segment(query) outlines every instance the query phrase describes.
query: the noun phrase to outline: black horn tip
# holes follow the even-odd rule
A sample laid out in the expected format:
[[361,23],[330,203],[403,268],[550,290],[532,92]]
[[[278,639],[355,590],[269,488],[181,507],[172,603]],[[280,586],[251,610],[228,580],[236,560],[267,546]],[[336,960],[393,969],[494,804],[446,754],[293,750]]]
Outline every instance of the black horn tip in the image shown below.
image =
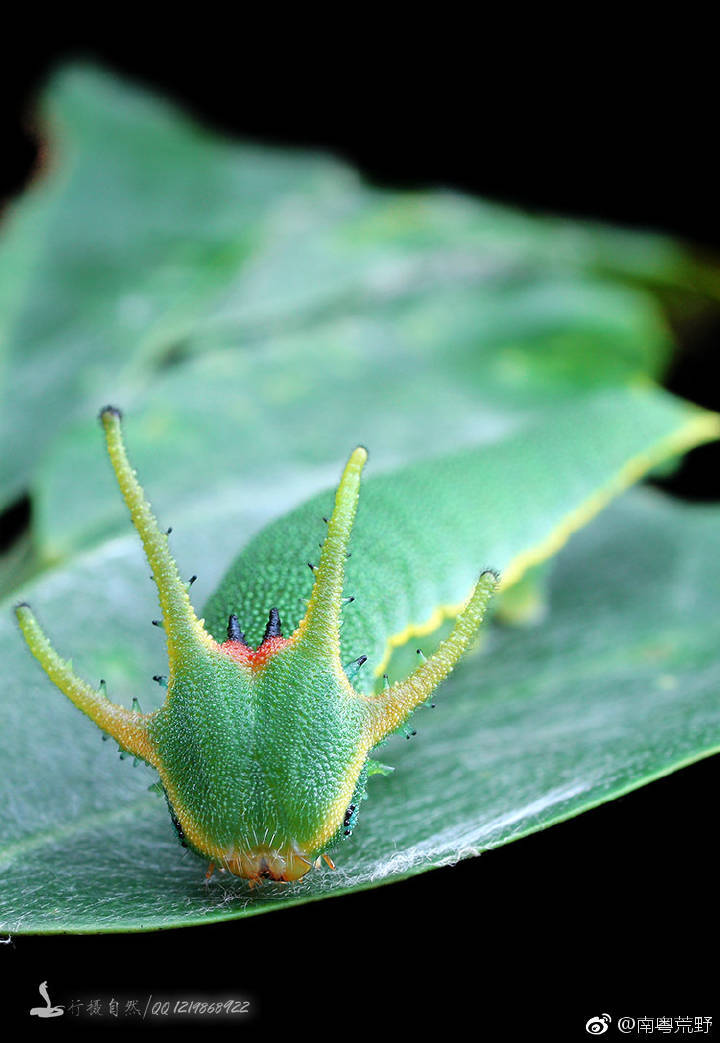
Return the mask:
[[269,638],[276,637],[282,637],[282,626],[277,608],[272,608],[270,611],[268,621],[263,638],[263,642]]
[[123,415],[121,410],[117,407],[113,405],[106,405],[100,410],[99,414],[99,418],[102,420],[105,415],[110,415],[116,417],[121,420]]
[[244,633],[240,628],[237,615],[231,614],[228,619],[227,634],[228,640],[238,642],[245,645],[247,644]]

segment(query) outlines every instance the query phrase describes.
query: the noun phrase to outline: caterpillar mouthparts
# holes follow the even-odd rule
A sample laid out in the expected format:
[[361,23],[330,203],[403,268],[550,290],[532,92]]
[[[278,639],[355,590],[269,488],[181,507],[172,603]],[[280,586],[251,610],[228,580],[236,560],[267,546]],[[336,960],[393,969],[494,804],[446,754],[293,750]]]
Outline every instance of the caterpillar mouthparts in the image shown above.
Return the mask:
[[268,880],[283,882],[293,882],[304,876],[313,866],[312,861],[300,852],[292,849],[279,850],[274,848],[260,847],[249,851],[239,852],[227,855],[218,867],[225,869],[234,875],[247,879],[253,884]]

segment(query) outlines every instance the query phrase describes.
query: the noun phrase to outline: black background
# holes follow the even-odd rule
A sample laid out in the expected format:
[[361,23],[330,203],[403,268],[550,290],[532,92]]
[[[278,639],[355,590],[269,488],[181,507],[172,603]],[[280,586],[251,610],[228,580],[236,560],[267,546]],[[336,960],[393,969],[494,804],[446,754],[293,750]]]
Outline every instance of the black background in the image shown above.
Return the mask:
[[[229,993],[250,997],[259,1027],[290,1023],[299,1035],[464,1030],[482,1038],[584,1039],[584,1023],[591,1015],[717,1015],[716,958],[707,952],[717,928],[716,810],[720,771],[715,757],[553,829],[459,865],[388,887],[226,924],[146,935],[22,938],[0,948],[8,996],[2,1009],[24,1011],[38,1002],[37,983],[47,979],[54,1002],[74,995]],[[586,216],[677,233],[705,250],[720,250],[714,146],[716,126],[694,41],[677,38],[661,46],[647,35],[625,44],[622,30],[590,54],[586,42],[598,27],[576,26],[567,47],[558,32],[553,49],[534,46],[532,28],[519,51],[514,33],[462,24],[434,27],[422,42],[400,32],[387,41],[384,22],[359,39],[354,27],[325,24],[313,46],[218,23],[210,36],[179,47],[160,34],[146,45],[138,23],[131,42],[111,25],[79,35],[54,31],[51,38],[24,37],[4,86],[2,196],[21,189],[36,152],[28,105],[46,73],[60,59],[80,55],[110,65],[181,101],[200,118],[222,131],[254,139],[327,148],[354,163],[377,184],[399,186],[451,185],[525,207]],[[714,361],[717,325],[709,323],[686,335],[668,376],[669,386],[703,405],[720,408]],[[696,453],[674,482],[674,492],[692,498],[720,498],[717,452]],[[5,521],[13,531],[26,522],[22,506]]]

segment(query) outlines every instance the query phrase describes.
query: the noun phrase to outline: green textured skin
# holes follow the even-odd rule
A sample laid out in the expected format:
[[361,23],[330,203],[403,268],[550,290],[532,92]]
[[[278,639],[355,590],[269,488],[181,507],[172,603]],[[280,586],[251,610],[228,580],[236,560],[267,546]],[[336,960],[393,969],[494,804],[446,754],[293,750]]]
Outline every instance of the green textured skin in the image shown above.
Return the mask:
[[[620,413],[615,402],[599,398],[558,414],[554,429],[554,445],[548,445],[547,431],[537,440],[532,427],[488,451],[474,448],[420,463],[381,476],[364,478],[346,566],[344,592],[356,599],[344,608],[340,643],[344,664],[364,654],[369,659],[352,684],[365,693],[374,688],[374,672],[385,656],[388,638],[430,618],[438,606],[459,604],[466,597],[482,568],[505,569],[510,562],[548,537],[548,529],[566,519],[569,503],[590,501],[607,482],[609,471],[620,470],[634,452],[640,455],[664,432],[678,405],[670,399],[643,402],[643,431],[633,439],[632,392],[628,392],[628,412]],[[260,641],[270,606],[278,607],[286,635],[290,635],[303,616],[314,578],[306,562],[317,562],[333,500],[332,490],[315,497],[260,531],[237,557],[202,610],[207,629],[219,640],[223,639],[229,613],[236,613],[251,645]],[[575,437],[579,422],[586,426],[581,442]],[[512,471],[512,484],[503,480]]]
[[[289,647],[270,659],[264,669],[251,677],[225,654],[194,652],[178,673],[169,699],[156,717],[152,733],[166,773],[175,781],[180,804],[194,812],[205,833],[218,846],[248,851],[263,845],[284,849],[293,846],[314,857],[334,844],[344,835],[341,822],[332,841],[313,848],[308,842],[321,829],[338,790],[338,781],[348,777],[368,716],[361,701],[348,699],[330,668],[308,662],[306,650]],[[354,795],[362,800],[364,774]]]

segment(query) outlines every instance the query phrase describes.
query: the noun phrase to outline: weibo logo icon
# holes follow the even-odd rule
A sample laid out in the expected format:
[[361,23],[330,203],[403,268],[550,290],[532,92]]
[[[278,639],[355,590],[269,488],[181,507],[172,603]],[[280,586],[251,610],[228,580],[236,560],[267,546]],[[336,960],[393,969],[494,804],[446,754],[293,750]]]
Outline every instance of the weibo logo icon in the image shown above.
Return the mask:
[[45,1002],[46,1006],[31,1008],[30,1015],[37,1016],[43,1018],[47,1018],[59,1016],[64,1014],[64,1006],[51,1006],[47,988],[47,982],[43,982],[38,987],[41,996]]

